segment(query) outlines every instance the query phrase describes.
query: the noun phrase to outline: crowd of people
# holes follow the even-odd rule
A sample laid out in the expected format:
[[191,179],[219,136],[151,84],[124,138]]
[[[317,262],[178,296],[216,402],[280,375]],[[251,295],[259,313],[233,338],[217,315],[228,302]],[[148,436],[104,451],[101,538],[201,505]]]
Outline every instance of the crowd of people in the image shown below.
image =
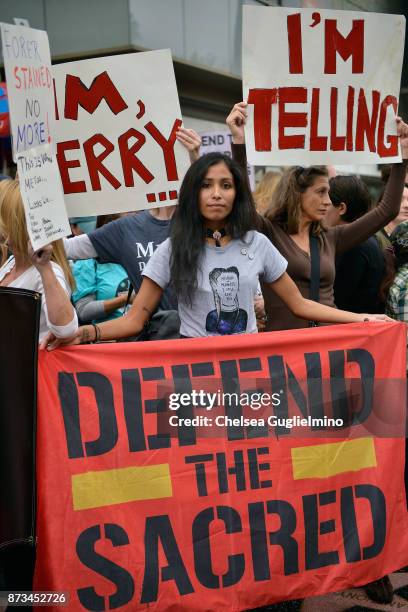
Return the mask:
[[[191,165],[182,182],[177,206],[150,209],[131,214],[71,219],[72,236],[34,252],[29,241],[18,179],[0,182],[0,230],[3,261],[0,270],[0,286],[22,287],[43,293],[40,327],[41,348],[52,349],[60,345],[129,339],[138,340],[216,336],[309,327],[322,324],[400,320],[408,322],[408,189],[406,182],[408,151],[408,127],[400,118],[396,119],[403,161],[391,167],[379,202],[374,206],[365,183],[357,176],[334,176],[329,179],[329,170],[326,166],[289,167],[279,176],[271,175],[252,195],[247,178],[244,128],[247,116],[247,104],[243,102],[236,104],[226,120],[232,135],[232,158],[218,152],[199,156],[200,138],[194,131],[180,128],[178,138],[190,153]],[[379,602],[392,600],[392,589],[387,577],[366,589]]]

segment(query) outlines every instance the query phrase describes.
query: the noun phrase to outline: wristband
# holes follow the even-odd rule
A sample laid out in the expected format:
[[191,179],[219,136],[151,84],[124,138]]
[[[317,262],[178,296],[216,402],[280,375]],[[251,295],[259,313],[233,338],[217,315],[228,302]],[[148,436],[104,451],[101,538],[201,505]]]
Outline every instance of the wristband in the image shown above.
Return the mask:
[[96,324],[94,324],[95,329],[96,333],[96,338],[95,342],[99,342],[101,338],[101,332],[100,327]]
[[90,343],[96,343],[100,341],[100,338],[101,334],[99,326],[97,324],[91,323],[95,331],[95,337],[93,341]]

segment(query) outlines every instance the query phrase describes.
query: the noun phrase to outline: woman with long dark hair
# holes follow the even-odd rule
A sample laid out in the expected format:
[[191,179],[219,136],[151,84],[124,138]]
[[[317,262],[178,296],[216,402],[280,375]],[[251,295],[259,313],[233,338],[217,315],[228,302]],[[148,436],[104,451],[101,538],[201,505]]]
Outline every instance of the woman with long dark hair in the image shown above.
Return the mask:
[[286,272],[287,262],[267,238],[255,230],[256,213],[246,179],[239,166],[227,156],[217,153],[210,153],[197,160],[187,172],[180,190],[179,202],[171,224],[170,238],[160,245],[150,259],[143,273],[144,279],[130,311],[125,317],[100,324],[87,325],[80,328],[72,343],[115,339],[132,336],[140,332],[156,307],[165,288],[172,283],[178,298],[178,306],[181,322],[181,336],[196,337],[257,332],[253,300],[260,279],[270,287],[296,316],[331,323],[345,323],[387,318],[383,315],[364,315],[337,310],[304,298]]

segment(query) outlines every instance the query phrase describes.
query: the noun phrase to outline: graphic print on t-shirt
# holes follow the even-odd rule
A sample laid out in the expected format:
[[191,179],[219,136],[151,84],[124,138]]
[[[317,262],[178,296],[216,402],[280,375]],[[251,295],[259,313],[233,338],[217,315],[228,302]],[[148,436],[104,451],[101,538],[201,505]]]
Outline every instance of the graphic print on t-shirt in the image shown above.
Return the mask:
[[232,266],[227,268],[213,268],[209,274],[209,280],[213,295],[216,308],[208,313],[206,319],[206,331],[223,335],[242,333],[246,332],[248,316],[247,312],[239,307],[238,293],[239,287],[239,272],[236,266]]

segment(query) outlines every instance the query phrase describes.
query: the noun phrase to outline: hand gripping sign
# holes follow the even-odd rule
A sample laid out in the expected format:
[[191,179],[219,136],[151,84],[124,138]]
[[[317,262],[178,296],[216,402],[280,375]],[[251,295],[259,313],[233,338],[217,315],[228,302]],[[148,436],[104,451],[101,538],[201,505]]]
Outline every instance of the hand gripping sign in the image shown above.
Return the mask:
[[248,162],[255,165],[332,164],[388,163],[400,160],[395,126],[404,46],[405,20],[404,16],[329,10],[272,8],[245,6],[243,25],[243,75],[244,99],[248,101],[249,118],[246,130]]
[[176,204],[180,182],[189,163],[187,152],[176,140],[176,133],[181,124],[181,116],[170,50],[161,50],[72,62],[54,67],[57,156],[68,211],[71,216],[122,212]]

